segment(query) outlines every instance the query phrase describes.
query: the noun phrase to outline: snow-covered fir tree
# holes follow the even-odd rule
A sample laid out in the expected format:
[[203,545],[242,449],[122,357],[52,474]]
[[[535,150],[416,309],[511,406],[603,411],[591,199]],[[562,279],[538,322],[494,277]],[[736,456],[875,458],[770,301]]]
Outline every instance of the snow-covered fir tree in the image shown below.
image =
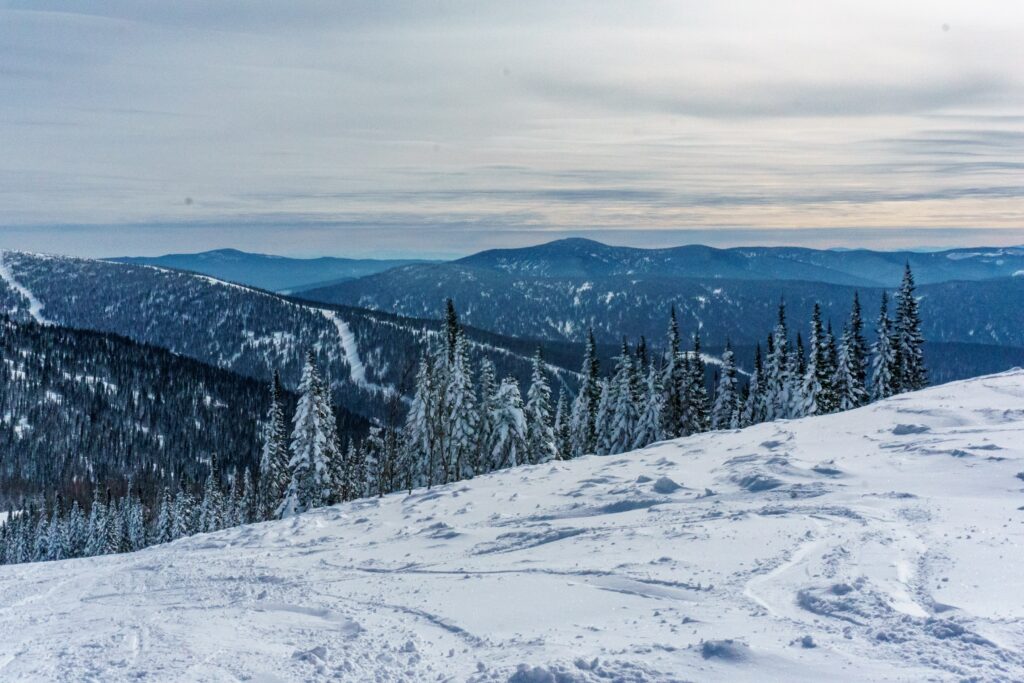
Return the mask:
[[289,485],[277,514],[278,517],[287,517],[323,505],[326,501],[332,488],[328,459],[333,447],[329,442],[328,425],[324,423],[327,411],[322,383],[317,370],[314,355],[310,352],[305,363],[298,389],[300,395],[293,421],[291,456],[289,463],[290,478]]
[[908,262],[905,268],[904,276],[896,296],[896,312],[894,328],[895,344],[895,380],[899,392],[914,391],[924,388],[928,384],[923,355],[923,338],[913,275]]
[[868,401],[867,388],[867,376],[869,361],[868,345],[864,335],[864,324],[861,306],[858,293],[854,292],[850,316],[847,326],[847,332],[849,336],[847,347],[848,363],[851,374],[851,383],[848,389],[848,398],[861,397],[857,407],[864,404]]
[[580,372],[581,378],[580,387],[573,404],[570,425],[572,436],[571,457],[578,457],[582,455],[595,452],[597,445],[597,427],[596,423],[599,403],[601,398],[600,369],[593,332],[591,329],[588,334],[583,361]]
[[791,359],[790,355],[786,322],[786,312],[784,303],[780,303],[778,311],[778,321],[772,334],[764,369],[765,419],[770,421],[789,417],[793,401],[792,392]]
[[652,363],[648,365],[645,390],[635,431],[632,448],[640,448],[663,439],[663,423],[664,395],[661,383],[661,375],[659,371]]
[[271,401],[263,427],[261,456],[259,466],[259,480],[258,505],[262,519],[269,519],[276,515],[280,509],[290,480],[288,436],[282,401],[282,389],[279,372],[275,371],[270,389]]
[[447,395],[446,400],[449,422],[447,447],[448,451],[444,476],[444,482],[463,477],[466,470],[466,462],[470,457],[470,451],[475,447],[476,437],[476,391],[474,387],[470,362],[468,341],[461,330],[456,330],[451,364],[447,379]]
[[799,415],[804,416],[811,416],[829,412],[829,399],[827,394],[833,378],[828,374],[828,349],[825,333],[822,325],[820,305],[814,304],[810,326],[809,342],[810,347],[801,389],[802,404]]
[[710,426],[710,406],[706,382],[706,366],[701,349],[701,341],[699,332],[693,335],[692,351],[688,354],[685,366],[686,378],[685,405],[686,409],[685,420],[685,434],[691,434],[700,433],[708,430]]
[[481,361],[479,395],[476,424],[476,446],[470,453],[467,463],[468,476],[474,476],[487,471],[491,465],[491,455],[494,451],[497,425],[500,410],[498,393],[499,387],[493,362],[486,358]]
[[717,430],[735,428],[739,427],[739,392],[737,370],[734,353],[728,340],[721,358],[722,363],[711,414],[711,429]]
[[555,451],[561,459],[567,459],[571,457],[572,451],[571,410],[564,387],[559,389],[559,395],[556,407],[555,419],[553,428],[556,446]]
[[517,382],[514,378],[509,377],[502,380],[496,396],[497,414],[494,421],[493,449],[490,455],[491,470],[515,466],[526,462],[526,433],[525,410]]
[[893,342],[892,322],[888,314],[888,293],[882,292],[879,316],[876,325],[876,340],[872,348],[870,399],[874,401],[880,400],[893,395],[898,392],[897,381],[896,354]]
[[539,463],[558,458],[551,403],[551,392],[545,371],[541,350],[538,347],[532,360],[531,382],[527,392],[527,399],[525,407],[526,433],[526,451],[528,462]]
[[663,399],[663,420],[662,431],[665,438],[675,438],[683,434],[685,421],[684,407],[686,387],[688,379],[681,347],[681,341],[674,305],[671,309],[667,337],[667,348],[665,353],[662,379]]
[[606,415],[600,420],[608,424],[602,426],[601,431],[603,438],[601,453],[613,454],[624,452],[630,449],[634,441],[638,414],[633,385],[634,374],[632,356],[626,342],[623,341],[620,354],[616,359],[615,373],[608,385],[609,394],[607,400]]

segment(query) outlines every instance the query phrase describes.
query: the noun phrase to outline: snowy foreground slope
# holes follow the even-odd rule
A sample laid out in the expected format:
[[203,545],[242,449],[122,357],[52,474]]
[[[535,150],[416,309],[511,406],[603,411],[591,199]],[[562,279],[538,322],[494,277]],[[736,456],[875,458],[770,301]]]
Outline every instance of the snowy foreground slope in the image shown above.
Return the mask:
[[1024,667],[1024,480],[1024,370],[931,388],[847,413],[680,439],[621,456],[595,457],[508,471],[447,487],[328,508],[294,519],[199,536],[134,554],[0,568],[0,680],[343,680],[347,681],[852,680],[1023,680]]

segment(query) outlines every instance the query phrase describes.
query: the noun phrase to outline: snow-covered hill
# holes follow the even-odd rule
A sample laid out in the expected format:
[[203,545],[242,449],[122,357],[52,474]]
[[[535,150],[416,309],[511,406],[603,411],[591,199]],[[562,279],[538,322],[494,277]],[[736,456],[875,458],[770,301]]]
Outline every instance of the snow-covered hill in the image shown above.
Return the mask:
[[239,528],[126,555],[0,568],[0,680],[343,680],[347,681],[946,680],[1024,680],[1024,455],[1024,371],[1018,370],[908,394],[848,413],[686,438],[620,456],[595,457],[510,470],[441,488],[322,509],[296,519]]

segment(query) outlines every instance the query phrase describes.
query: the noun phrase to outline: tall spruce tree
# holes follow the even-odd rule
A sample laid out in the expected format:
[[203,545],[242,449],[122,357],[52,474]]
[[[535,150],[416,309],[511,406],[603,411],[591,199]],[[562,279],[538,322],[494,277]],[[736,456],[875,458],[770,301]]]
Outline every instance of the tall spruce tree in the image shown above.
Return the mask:
[[559,391],[553,430],[554,432],[557,456],[561,459],[568,459],[572,457],[571,409],[563,386]]
[[558,458],[552,415],[551,392],[545,372],[542,354],[539,346],[532,360],[531,382],[527,392],[527,399],[525,407],[526,433],[526,451],[527,459],[534,464]]
[[702,356],[700,334],[694,333],[692,349],[686,362],[687,376],[686,403],[687,409],[686,434],[692,434],[707,431],[710,427],[710,406],[706,383],[706,364]]
[[831,378],[828,374],[828,362],[827,358],[828,350],[826,338],[821,319],[821,312],[819,304],[815,303],[812,314],[809,337],[810,349],[802,384],[802,404],[800,415],[815,416],[829,411],[827,391],[831,383]]
[[609,384],[609,392],[607,414],[608,426],[601,431],[605,438],[602,448],[602,452],[610,454],[625,452],[631,448],[634,440],[638,415],[633,386],[633,363],[627,344],[624,339],[620,355],[616,360],[615,373]]
[[739,400],[737,370],[734,353],[728,339],[721,359],[722,364],[711,415],[711,429],[720,430],[724,429],[735,428],[739,426]]
[[908,262],[896,297],[895,343],[896,357],[896,379],[899,392],[914,391],[924,388],[928,383],[923,354],[923,337],[921,333],[921,323],[918,304],[915,294],[914,278]]
[[579,391],[574,401],[570,424],[572,435],[572,458],[596,451],[597,440],[596,420],[600,398],[599,363],[593,331],[589,329],[581,371],[581,379]]
[[879,316],[876,325],[876,340],[872,348],[870,399],[874,401],[880,400],[893,395],[898,391],[897,380],[896,353],[893,344],[893,336],[892,323],[888,314],[888,293],[882,292]]
[[792,404],[792,381],[785,304],[780,301],[777,324],[770,338],[768,354],[764,369],[765,419],[769,421],[789,417]]
[[476,436],[476,391],[473,383],[468,341],[461,330],[457,330],[453,359],[447,381],[447,398],[449,418],[448,458],[446,458],[445,481],[462,478],[466,467],[466,460],[470,459],[470,452],[475,448]]
[[632,446],[634,449],[643,447],[663,439],[663,423],[664,395],[661,383],[661,374],[654,364],[648,364],[645,393],[640,405],[640,412]]
[[525,463],[526,434],[525,411],[517,381],[510,376],[501,381],[496,397],[497,416],[495,416],[493,450],[490,455],[491,469],[501,469]]
[[663,420],[662,431],[665,438],[675,438],[683,434],[685,423],[685,393],[688,379],[681,346],[681,340],[674,305],[671,309],[667,337],[667,346],[662,377],[663,401]]
[[860,397],[857,406],[862,405],[867,402],[867,376],[869,361],[868,345],[864,336],[864,325],[861,305],[859,299],[859,294],[855,292],[853,298],[850,316],[847,328],[849,339],[847,346],[848,364],[851,371],[851,383],[847,390],[850,397]]
[[300,396],[293,421],[291,456],[289,463],[290,478],[289,485],[277,514],[278,518],[291,516],[323,505],[331,488],[329,465],[327,459],[332,447],[328,442],[329,436],[325,420],[324,395],[314,356],[311,350],[307,356],[298,388]]
[[275,370],[273,380],[270,387],[271,401],[263,428],[261,456],[259,467],[258,505],[261,519],[271,519],[278,513],[290,480],[288,437],[282,401],[282,387],[279,373]]

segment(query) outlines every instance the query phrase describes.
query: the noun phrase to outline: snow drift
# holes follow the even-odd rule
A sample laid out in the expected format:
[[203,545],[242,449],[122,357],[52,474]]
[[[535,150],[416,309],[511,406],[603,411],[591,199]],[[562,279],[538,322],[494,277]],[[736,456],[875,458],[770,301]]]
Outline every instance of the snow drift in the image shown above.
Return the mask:
[[298,518],[201,535],[133,554],[0,568],[0,680],[148,680],[543,681],[1024,679],[1024,479],[1024,371],[1017,370],[903,395],[851,412],[684,438],[619,456],[593,457],[502,471],[467,482],[321,509]]

